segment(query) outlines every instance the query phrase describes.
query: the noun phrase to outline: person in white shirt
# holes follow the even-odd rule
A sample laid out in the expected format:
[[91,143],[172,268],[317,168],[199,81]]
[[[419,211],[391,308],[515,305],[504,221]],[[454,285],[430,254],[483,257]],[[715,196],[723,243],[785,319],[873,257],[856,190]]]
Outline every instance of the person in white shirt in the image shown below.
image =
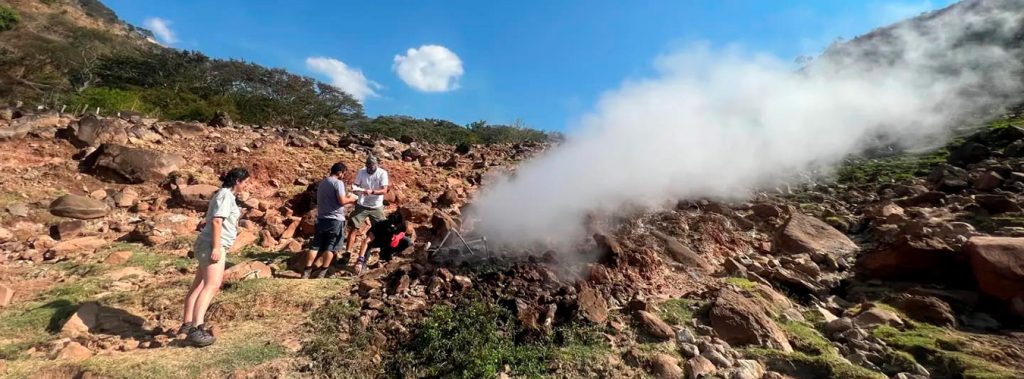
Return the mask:
[[[365,167],[357,173],[351,192],[360,196],[349,218],[352,230],[349,234],[346,246],[346,251],[351,253],[357,237],[363,237],[371,225],[385,219],[384,208],[384,196],[387,192],[389,187],[389,180],[388,173],[383,169],[379,167],[377,158],[370,154],[366,159]],[[357,266],[363,263],[356,261]]]

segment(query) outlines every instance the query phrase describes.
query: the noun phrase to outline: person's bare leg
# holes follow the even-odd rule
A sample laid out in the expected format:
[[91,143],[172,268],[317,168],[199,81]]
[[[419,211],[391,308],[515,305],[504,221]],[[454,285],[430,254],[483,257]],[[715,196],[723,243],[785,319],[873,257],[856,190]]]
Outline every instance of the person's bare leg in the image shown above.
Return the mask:
[[194,321],[193,314],[196,301],[203,287],[204,281],[203,276],[204,270],[198,268],[193,282],[188,293],[185,298],[183,314],[183,323],[191,323]]
[[355,225],[353,225],[347,237],[346,246],[346,251],[351,253],[354,243],[355,245],[356,234],[358,234],[358,230],[359,228]]
[[219,292],[222,282],[225,265],[223,258],[220,262],[212,263],[205,268],[205,282],[196,302],[193,317],[194,322],[196,326],[205,324],[205,314],[214,296]]
[[333,260],[335,256],[335,253],[330,251],[326,251],[322,257],[322,261],[319,267],[326,269],[330,267]]

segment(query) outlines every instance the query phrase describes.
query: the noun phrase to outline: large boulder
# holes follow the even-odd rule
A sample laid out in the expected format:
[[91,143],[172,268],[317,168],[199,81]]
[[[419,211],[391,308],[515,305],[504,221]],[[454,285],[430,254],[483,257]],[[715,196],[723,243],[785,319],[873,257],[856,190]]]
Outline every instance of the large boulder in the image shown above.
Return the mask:
[[199,211],[205,211],[208,207],[210,200],[221,187],[207,184],[198,184],[187,186],[179,187],[172,192],[175,203],[183,207]]
[[776,238],[777,251],[787,254],[810,254],[814,256],[819,255],[844,256],[858,251],[859,247],[843,233],[821,220],[798,212],[792,212],[791,216],[786,225]]
[[917,280],[931,282],[959,283],[970,282],[970,273],[967,263],[967,257],[938,238],[928,238],[920,239],[902,238],[894,243],[885,245],[864,254],[859,258],[855,266],[858,274],[873,278],[903,280]]
[[963,167],[970,164],[979,162],[990,157],[992,153],[988,147],[982,144],[975,142],[968,142],[951,151],[947,160],[951,164]]
[[252,260],[234,265],[226,269],[224,273],[224,282],[235,282],[249,279],[268,278],[272,277],[272,271],[269,266],[259,261]]
[[941,326],[956,327],[956,317],[950,305],[937,297],[931,296],[907,294],[900,294],[888,300],[888,302],[914,320],[930,323]]
[[49,207],[50,213],[57,216],[79,219],[93,219],[103,217],[109,213],[110,209],[104,202],[88,197],[68,194],[60,197],[53,201]]
[[164,153],[147,149],[135,148],[112,144],[103,144],[83,162],[84,166],[91,169],[97,175],[112,181],[135,184],[162,179],[186,163],[183,157],[174,154]]
[[206,135],[207,131],[205,126],[196,122],[179,122],[181,121],[163,125],[160,131],[164,136],[178,138],[194,137]]
[[1009,302],[1015,299],[1024,297],[1024,238],[998,237],[972,237],[965,246],[970,259],[970,264],[980,290],[986,294]]
[[737,292],[730,290],[721,290],[709,313],[711,325],[721,338],[732,345],[756,345],[780,350],[784,352],[791,352],[792,348],[785,334],[781,329],[767,314],[761,306]]
[[59,126],[62,122],[62,119],[56,115],[38,115],[32,116],[17,118],[7,127],[0,127],[0,141],[19,139],[24,137],[34,130],[41,128],[51,128]]
[[124,144],[128,142],[128,134],[127,130],[129,125],[126,121],[116,118],[100,118],[90,115],[82,118],[77,122],[77,127],[73,126],[69,128],[72,133],[68,137],[73,145],[80,148],[90,146],[94,147],[106,143]]

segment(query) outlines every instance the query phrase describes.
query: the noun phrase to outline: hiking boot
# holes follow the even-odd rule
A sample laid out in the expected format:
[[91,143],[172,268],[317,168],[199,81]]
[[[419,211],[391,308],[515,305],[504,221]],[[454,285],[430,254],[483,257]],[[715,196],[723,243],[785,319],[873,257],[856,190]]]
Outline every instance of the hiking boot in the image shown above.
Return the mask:
[[194,326],[194,324],[190,322],[186,322],[188,323],[184,323],[179,327],[175,336],[185,335],[189,334],[189,333]]
[[323,268],[316,273],[315,278],[320,279],[325,279],[328,273],[328,269],[327,268]]
[[310,268],[306,268],[308,269],[305,269],[301,277],[301,279],[309,279],[311,275],[312,271],[312,269]]
[[199,347],[203,347],[211,345],[216,341],[216,338],[212,335],[200,325],[193,328],[189,331],[188,336],[188,341],[195,346]]

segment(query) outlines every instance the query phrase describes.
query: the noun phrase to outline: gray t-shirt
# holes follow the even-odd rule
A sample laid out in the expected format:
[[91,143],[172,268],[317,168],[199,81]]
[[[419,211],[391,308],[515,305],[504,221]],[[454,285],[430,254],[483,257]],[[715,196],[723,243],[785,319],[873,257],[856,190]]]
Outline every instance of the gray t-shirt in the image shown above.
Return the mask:
[[344,208],[338,198],[345,195],[344,183],[333,176],[329,176],[321,181],[318,187],[317,196],[318,218],[327,218],[339,220],[345,220],[345,215]]
[[220,188],[215,194],[209,203],[206,215],[206,223],[195,243],[194,247],[197,252],[202,251],[209,251],[212,247],[212,224],[213,219],[218,217],[223,219],[221,227],[220,242],[223,248],[228,249],[232,246],[237,236],[237,227],[240,214],[240,208],[236,202],[236,197],[230,189],[224,188]]

